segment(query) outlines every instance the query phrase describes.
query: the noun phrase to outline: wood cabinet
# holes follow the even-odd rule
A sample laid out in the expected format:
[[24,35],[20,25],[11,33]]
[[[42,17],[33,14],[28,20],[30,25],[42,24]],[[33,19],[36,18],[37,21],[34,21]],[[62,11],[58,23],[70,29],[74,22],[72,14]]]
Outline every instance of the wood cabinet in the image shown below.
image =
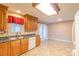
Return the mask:
[[27,31],[29,31],[33,32],[31,31],[36,31],[37,29],[37,25],[38,19],[36,17],[26,14],[27,15],[24,15],[25,20],[25,24],[24,28],[25,26],[25,31],[29,32]]
[[31,20],[27,20],[28,28],[28,30],[26,31],[30,32],[31,30]]
[[36,21],[34,21],[34,29],[35,31],[38,27],[38,22]]
[[3,42],[1,43],[0,44],[0,56],[10,56],[10,42]]
[[23,54],[23,53],[28,51],[28,37],[27,39],[25,38],[23,39],[21,39],[21,52],[20,50],[21,54]]
[[6,27],[7,21],[7,14],[6,16],[8,8],[8,7],[0,4],[0,31],[4,31],[5,33],[6,29],[7,25]]
[[15,56],[20,55],[20,40],[19,39],[17,40],[11,41],[11,56]]
[[37,48],[40,44],[40,36],[38,34],[36,37],[36,46]]
[[18,39],[10,41],[0,43],[0,56],[17,56],[22,54],[26,52],[32,48],[34,48],[40,45],[40,36],[38,34],[35,39],[35,37],[29,38]]

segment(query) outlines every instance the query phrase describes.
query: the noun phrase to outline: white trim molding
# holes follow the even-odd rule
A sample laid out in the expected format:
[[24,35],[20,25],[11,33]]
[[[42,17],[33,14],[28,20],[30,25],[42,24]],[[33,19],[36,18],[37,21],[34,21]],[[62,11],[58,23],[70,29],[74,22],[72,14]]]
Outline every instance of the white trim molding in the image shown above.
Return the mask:
[[72,43],[74,42],[71,41],[62,39],[54,38],[49,38],[49,40],[54,40],[63,42]]

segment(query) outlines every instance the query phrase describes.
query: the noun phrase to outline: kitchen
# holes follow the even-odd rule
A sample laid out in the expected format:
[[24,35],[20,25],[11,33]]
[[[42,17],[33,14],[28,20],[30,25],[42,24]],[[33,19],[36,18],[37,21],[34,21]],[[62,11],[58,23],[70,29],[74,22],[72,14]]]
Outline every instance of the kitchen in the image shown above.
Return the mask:
[[79,4],[68,3],[64,4],[66,3],[52,3],[48,4],[50,3],[45,4],[41,3],[1,3],[0,6],[0,56],[31,56],[29,55],[34,56],[62,56],[66,55],[64,56],[72,56],[76,54],[73,51],[75,47],[74,32],[74,16],[78,9],[79,5]]
[[21,15],[17,13],[9,11],[8,12],[8,7],[4,5],[0,4],[0,56],[15,56],[20,55],[34,48],[39,46],[40,44],[40,38],[38,33],[36,33],[38,29],[38,18],[35,17],[27,14],[23,15]]

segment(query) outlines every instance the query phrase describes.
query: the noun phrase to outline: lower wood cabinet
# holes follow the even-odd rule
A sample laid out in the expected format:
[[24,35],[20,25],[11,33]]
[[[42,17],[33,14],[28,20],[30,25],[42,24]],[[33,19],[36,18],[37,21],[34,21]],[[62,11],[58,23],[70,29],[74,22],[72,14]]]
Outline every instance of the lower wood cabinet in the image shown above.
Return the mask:
[[28,38],[23,38],[25,39],[21,39],[21,48],[20,53],[23,54],[23,53],[28,51]]
[[17,40],[11,41],[11,56],[16,56],[20,55],[20,40],[19,39]]
[[40,44],[40,36],[38,34],[36,37],[36,46],[37,48]]
[[0,56],[10,56],[10,42],[3,42],[1,43],[0,44]]
[[[32,46],[36,47],[40,45],[40,36],[38,35],[37,34],[36,39],[33,38],[29,40],[29,38],[18,39],[10,41],[0,43],[0,56],[17,56],[23,54],[23,53],[28,51],[29,50],[29,46],[34,47]],[[33,44],[35,42],[34,46]],[[36,40],[34,41],[32,40]],[[32,43],[29,43],[30,42]],[[32,45],[31,46],[31,44],[32,44]]]

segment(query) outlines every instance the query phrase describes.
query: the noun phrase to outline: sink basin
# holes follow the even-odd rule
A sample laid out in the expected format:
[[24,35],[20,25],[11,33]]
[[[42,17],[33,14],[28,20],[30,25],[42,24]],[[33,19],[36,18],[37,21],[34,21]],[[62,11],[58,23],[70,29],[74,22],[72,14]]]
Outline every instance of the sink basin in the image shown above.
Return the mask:
[[24,38],[23,37],[22,35],[21,37],[17,37],[20,39]]
[[12,38],[9,39],[11,40],[16,40],[18,38],[14,37]]

